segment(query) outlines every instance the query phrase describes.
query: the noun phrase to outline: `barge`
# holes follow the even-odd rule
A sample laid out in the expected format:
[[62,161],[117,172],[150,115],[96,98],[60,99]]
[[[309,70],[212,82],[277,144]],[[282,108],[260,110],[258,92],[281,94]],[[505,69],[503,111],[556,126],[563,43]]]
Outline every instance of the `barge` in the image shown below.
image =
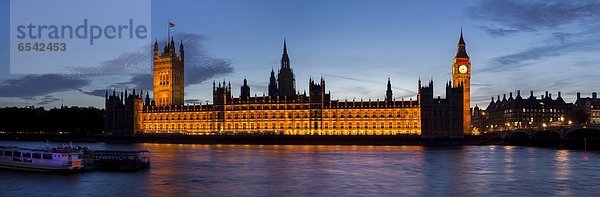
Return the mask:
[[141,169],[146,169],[150,168],[150,152],[146,150],[132,151],[125,151],[103,150],[84,150],[84,160],[86,164],[86,169],[91,170],[121,171],[135,171]]

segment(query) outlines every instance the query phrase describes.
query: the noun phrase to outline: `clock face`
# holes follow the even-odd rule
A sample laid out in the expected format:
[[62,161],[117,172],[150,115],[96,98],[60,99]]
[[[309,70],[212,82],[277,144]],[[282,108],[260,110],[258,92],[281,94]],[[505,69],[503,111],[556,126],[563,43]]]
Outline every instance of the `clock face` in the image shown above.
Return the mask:
[[465,74],[463,73],[467,73],[468,69],[469,68],[465,65],[460,65],[462,66],[459,66],[458,70],[459,72]]

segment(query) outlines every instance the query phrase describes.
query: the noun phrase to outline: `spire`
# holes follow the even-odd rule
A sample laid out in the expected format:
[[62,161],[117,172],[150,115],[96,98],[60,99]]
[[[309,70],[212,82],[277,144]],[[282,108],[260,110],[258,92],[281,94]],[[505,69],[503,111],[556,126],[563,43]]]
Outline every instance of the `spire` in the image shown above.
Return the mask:
[[183,42],[184,41],[180,40],[179,53],[181,60],[183,61],[185,56],[184,55],[184,47]]
[[287,52],[287,48],[286,39],[284,39],[284,44],[282,57],[281,62],[281,69],[288,68],[290,67],[290,62],[289,57]]
[[277,92],[277,82],[275,76],[274,70],[272,69],[269,82],[268,89],[268,93],[270,97],[274,98],[276,96]]
[[184,47],[183,42],[184,41],[180,40],[180,44],[179,48],[181,53],[184,51]]
[[157,39],[155,39],[154,47],[154,51],[158,51],[158,46]]
[[461,27],[460,36],[459,43],[457,44],[461,45],[459,44],[465,45],[464,38],[463,39],[463,34],[462,25]]
[[286,44],[286,40],[284,37],[284,43],[283,54],[287,54],[287,48]]
[[387,86],[387,90],[390,91],[391,91],[391,81],[389,77],[388,76]]
[[144,103],[147,107],[148,106],[151,104],[151,101],[147,90],[144,101]]
[[459,42],[457,46],[458,47],[457,52],[455,58],[469,58],[469,57],[466,51],[466,44],[463,37],[462,27],[461,26],[461,30]]
[[389,76],[388,79],[386,94],[386,101],[391,102],[393,99],[393,94],[391,88],[391,82]]
[[[241,88],[241,96],[240,96],[243,101],[247,101],[250,96],[250,88],[247,84],[247,80],[245,76],[244,79],[243,86]],[[256,95],[255,96],[256,98]]]

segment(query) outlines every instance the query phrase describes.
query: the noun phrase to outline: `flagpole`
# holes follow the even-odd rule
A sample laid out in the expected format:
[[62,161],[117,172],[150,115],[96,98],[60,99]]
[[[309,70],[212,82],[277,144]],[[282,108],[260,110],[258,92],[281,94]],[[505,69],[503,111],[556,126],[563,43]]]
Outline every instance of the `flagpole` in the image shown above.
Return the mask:
[[171,22],[169,18],[167,25],[168,25],[168,32],[167,43],[169,43],[170,39],[170,24]]

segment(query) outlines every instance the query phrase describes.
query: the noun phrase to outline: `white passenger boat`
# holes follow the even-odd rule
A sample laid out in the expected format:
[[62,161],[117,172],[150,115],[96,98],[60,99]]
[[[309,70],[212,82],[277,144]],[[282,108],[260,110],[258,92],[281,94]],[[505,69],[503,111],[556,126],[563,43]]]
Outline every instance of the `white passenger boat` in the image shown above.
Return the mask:
[[9,169],[50,172],[71,173],[76,172],[83,169],[84,165],[82,159],[83,155],[78,148],[65,147],[65,146],[57,148],[48,148],[30,149],[11,146],[0,146],[0,168]]

